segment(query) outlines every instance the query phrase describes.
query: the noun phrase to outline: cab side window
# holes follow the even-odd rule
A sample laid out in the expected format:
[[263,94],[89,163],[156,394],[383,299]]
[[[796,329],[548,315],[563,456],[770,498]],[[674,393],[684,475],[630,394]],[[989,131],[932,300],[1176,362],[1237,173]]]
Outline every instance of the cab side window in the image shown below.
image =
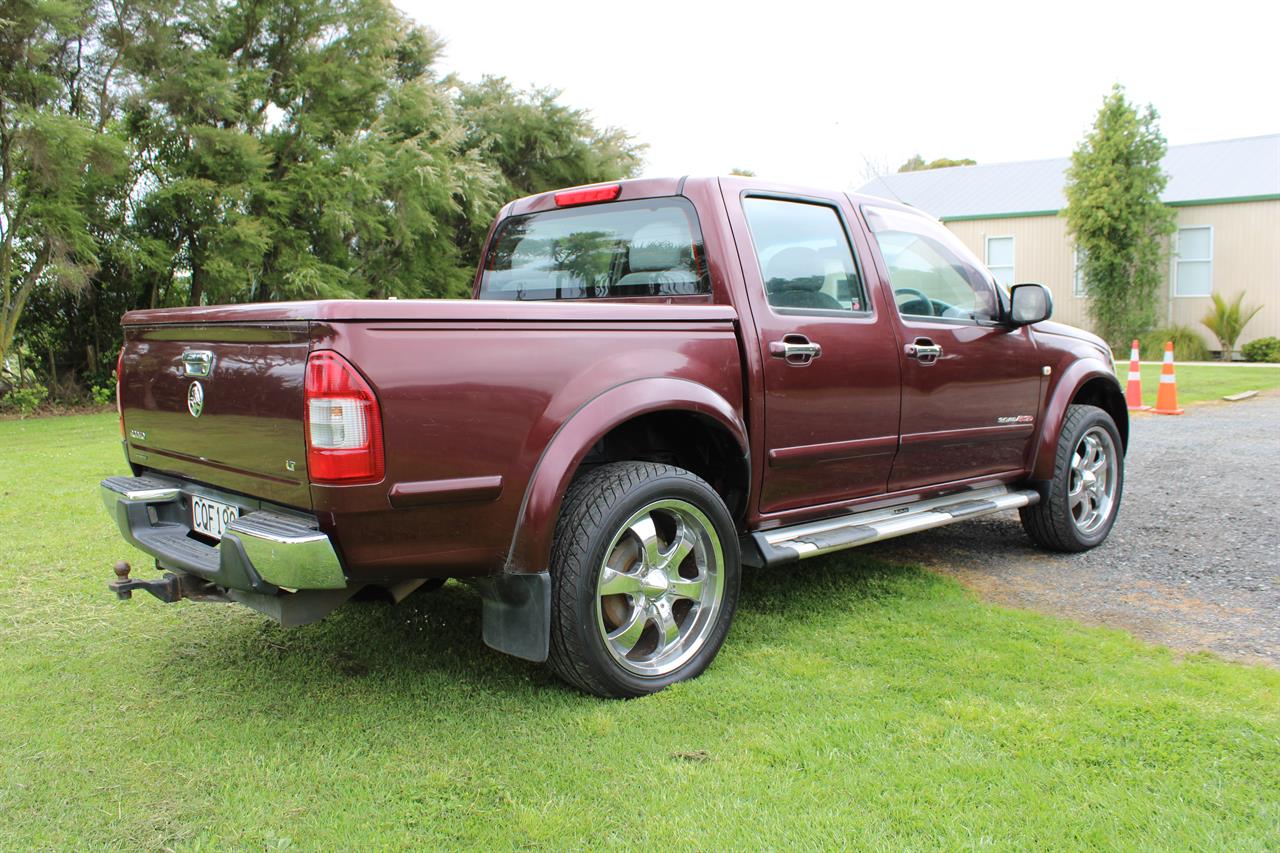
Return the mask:
[[761,197],[749,197],[743,200],[743,208],[748,222],[769,304],[784,313],[866,312],[870,309],[841,219],[835,209],[827,205]]
[[999,304],[994,281],[968,249],[942,225],[924,216],[906,211],[885,208],[865,207],[863,212],[886,264],[899,313],[905,317],[990,321],[998,318]]

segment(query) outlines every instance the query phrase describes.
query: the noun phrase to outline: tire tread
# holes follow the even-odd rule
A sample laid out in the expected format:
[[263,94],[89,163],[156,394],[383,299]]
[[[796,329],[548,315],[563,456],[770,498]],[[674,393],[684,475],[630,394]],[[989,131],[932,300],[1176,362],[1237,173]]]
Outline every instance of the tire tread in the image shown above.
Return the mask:
[[553,589],[549,666],[554,673],[573,686],[598,696],[617,697],[634,695],[620,692],[593,672],[578,631],[573,630],[572,621],[576,615],[575,592],[583,574],[593,570],[587,559],[593,536],[607,513],[637,487],[659,477],[681,478],[706,487],[704,481],[688,471],[663,464],[643,461],[605,463],[573,481],[566,493],[557,525],[551,557]]
[[1080,541],[1073,528],[1069,510],[1064,511],[1055,492],[1056,485],[1069,469],[1071,458],[1075,448],[1075,442],[1065,439],[1075,435],[1083,422],[1099,414],[1111,420],[1105,411],[1095,406],[1077,404],[1069,406],[1060,431],[1054,466],[1053,477],[1048,488],[1048,497],[1035,504],[1020,509],[1020,517],[1025,530],[1036,543],[1048,549],[1065,552],[1078,552],[1093,547]]

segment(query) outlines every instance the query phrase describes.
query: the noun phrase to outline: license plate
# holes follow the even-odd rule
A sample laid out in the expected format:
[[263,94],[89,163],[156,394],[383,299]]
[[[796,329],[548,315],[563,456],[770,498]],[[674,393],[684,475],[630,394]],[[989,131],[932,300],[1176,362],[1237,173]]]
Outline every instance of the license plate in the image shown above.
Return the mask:
[[227,526],[239,517],[239,511],[238,507],[198,496],[192,496],[191,500],[192,514],[192,527],[195,532],[218,540],[222,538]]

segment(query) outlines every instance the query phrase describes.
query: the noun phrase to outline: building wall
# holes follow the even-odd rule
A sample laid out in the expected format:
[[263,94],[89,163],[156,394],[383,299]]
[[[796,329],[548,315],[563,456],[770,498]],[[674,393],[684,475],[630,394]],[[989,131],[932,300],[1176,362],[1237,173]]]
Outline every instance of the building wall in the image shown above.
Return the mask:
[[[1244,304],[1264,306],[1245,329],[1236,347],[1258,337],[1280,335],[1280,200],[1176,207],[1178,227],[1209,225],[1213,230],[1212,291],[1232,300],[1241,290],[1246,292]],[[987,237],[1014,236],[1014,277],[1016,281],[1039,281],[1050,288],[1054,296],[1054,319],[1089,329],[1088,298],[1074,296],[1074,253],[1064,216],[1039,216],[948,221],[944,223],[983,261]],[[1210,297],[1173,297],[1171,257],[1161,288],[1159,322],[1186,325],[1199,331],[1210,349],[1220,349],[1219,341],[1198,321],[1213,307]]]

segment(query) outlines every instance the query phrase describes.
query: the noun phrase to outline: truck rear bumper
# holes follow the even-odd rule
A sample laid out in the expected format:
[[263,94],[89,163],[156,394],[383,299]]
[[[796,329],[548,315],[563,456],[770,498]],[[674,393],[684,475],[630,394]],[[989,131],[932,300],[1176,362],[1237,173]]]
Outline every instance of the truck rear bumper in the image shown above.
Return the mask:
[[241,515],[227,526],[220,544],[214,545],[191,536],[190,513],[186,510],[195,488],[179,480],[151,475],[143,477],[111,477],[101,482],[100,489],[104,506],[117,524],[123,537],[137,548],[155,557],[160,567],[190,573],[222,588],[270,595],[285,590],[344,589],[349,585],[334,547],[312,518],[263,508],[260,504],[224,495],[214,496],[241,506]]

